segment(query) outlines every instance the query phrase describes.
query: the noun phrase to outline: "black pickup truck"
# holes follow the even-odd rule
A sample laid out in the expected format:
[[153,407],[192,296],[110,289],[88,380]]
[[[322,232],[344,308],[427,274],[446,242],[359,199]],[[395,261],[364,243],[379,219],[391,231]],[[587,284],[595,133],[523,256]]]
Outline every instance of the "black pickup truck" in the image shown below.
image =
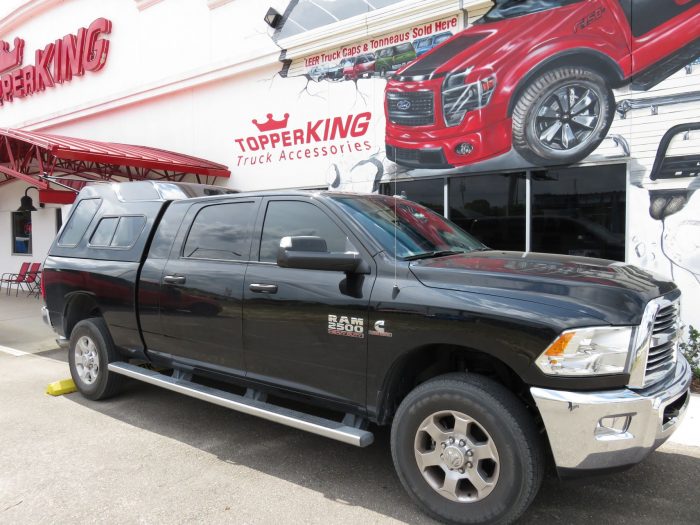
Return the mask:
[[491,250],[442,217],[417,204],[398,197],[322,192],[235,193],[198,185],[138,182],[118,185],[91,185],[83,189],[46,259],[43,274],[44,318],[68,345],[71,375],[82,395],[95,400],[115,395],[128,377],[357,446],[371,445],[374,425],[391,425],[391,449],[398,476],[411,497],[431,516],[452,523],[511,523],[528,507],[539,487],[550,451],[560,476],[583,474],[625,467],[639,462],[669,437],[682,419],[689,400],[690,368],[677,349],[680,292],[674,284],[633,266],[599,259]]

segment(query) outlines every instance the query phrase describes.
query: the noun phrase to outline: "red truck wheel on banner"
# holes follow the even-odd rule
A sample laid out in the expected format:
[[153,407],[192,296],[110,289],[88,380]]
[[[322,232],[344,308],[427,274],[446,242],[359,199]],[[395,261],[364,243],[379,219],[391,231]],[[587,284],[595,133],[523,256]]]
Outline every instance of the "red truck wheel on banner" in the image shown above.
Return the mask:
[[398,164],[415,168],[445,168],[472,164],[504,154],[513,148],[526,160],[536,165],[563,165],[577,163],[594,151],[605,137],[614,118],[615,102],[612,89],[631,84],[633,89],[648,90],[700,55],[700,0],[497,0],[489,12],[473,25],[401,69],[387,82],[385,98],[387,157]]

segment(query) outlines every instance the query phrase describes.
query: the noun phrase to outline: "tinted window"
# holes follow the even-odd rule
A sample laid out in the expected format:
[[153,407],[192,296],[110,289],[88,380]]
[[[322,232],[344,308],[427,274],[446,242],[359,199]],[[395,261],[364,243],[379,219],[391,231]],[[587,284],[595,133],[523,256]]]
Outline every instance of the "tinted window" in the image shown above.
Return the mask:
[[144,216],[126,216],[120,218],[115,234],[110,246],[115,247],[130,247],[136,242],[142,231],[146,221]]
[[76,246],[83,236],[101,203],[101,199],[83,199],[76,204],[74,210],[64,228],[59,240],[59,245],[68,246]]
[[393,196],[394,194],[403,196],[410,200],[418,203],[444,216],[444,179],[433,179],[431,180],[401,181],[381,184],[381,193],[385,195]]
[[337,225],[322,211],[314,205],[305,202],[295,201],[272,201],[268,205],[262,235],[260,250],[260,261],[269,262],[276,262],[281,238],[287,236],[317,236],[325,239],[329,252],[335,252],[356,251],[349,245],[347,237]]
[[109,246],[119,221],[118,217],[109,217],[101,219],[90,240],[90,244],[96,246]]
[[183,256],[195,258],[233,260],[246,260],[249,255],[251,236],[251,228],[255,207],[255,202],[239,202],[213,205],[202,208],[195,218],[184,247]]
[[526,210],[525,175],[521,173],[499,175],[494,174],[453,178],[449,182],[449,193],[450,219],[491,248],[520,251],[525,250],[525,216]]
[[406,44],[401,44],[397,46],[396,47],[397,53],[404,53],[408,52],[413,51],[413,47],[411,43],[404,43]]
[[611,165],[592,167],[532,172],[532,199],[531,247],[533,251],[603,258],[624,261],[626,192],[626,165]]

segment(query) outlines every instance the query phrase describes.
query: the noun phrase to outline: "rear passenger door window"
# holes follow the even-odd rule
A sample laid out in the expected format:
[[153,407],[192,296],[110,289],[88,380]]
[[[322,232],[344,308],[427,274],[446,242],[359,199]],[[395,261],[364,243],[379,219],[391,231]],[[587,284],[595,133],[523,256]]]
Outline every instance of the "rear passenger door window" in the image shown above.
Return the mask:
[[182,255],[187,258],[229,260],[247,260],[249,256],[251,239],[251,226],[256,203],[252,202],[242,202],[212,205],[203,208],[197,213],[185,243]]

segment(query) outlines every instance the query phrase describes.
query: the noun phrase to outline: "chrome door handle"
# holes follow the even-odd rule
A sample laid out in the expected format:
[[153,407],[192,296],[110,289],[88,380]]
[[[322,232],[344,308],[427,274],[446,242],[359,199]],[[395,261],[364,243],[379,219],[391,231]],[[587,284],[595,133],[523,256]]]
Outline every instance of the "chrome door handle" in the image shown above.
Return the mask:
[[257,293],[276,294],[279,286],[272,284],[262,284],[254,283],[249,285],[250,291]]
[[186,283],[186,278],[185,276],[177,275],[168,275],[164,276],[163,281],[166,284],[173,284],[182,285]]

